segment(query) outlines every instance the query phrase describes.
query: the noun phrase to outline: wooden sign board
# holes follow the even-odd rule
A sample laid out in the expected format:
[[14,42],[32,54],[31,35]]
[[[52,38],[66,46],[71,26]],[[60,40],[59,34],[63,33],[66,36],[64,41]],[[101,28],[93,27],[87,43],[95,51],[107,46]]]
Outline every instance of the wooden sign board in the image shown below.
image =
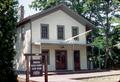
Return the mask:
[[42,76],[43,74],[43,69],[42,60],[42,56],[38,55],[33,56],[32,54],[30,62],[30,75],[31,77]]
[[48,66],[47,61],[47,55],[45,54],[34,54],[26,53],[25,55],[24,53],[26,60],[26,69],[27,67],[26,72],[26,82],[29,82],[29,57],[31,57],[30,64],[30,74],[32,77],[41,76],[43,75],[43,69],[42,56],[45,56],[44,64],[45,76],[44,74],[45,78],[45,82],[48,82],[48,69],[47,64]]

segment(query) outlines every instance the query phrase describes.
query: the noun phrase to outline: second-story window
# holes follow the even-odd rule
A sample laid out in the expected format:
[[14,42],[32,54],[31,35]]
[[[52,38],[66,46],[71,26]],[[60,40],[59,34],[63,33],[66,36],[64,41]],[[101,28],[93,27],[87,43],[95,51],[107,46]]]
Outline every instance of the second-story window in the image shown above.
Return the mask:
[[41,39],[48,39],[49,37],[49,31],[48,26],[50,25],[46,24],[41,24]]
[[57,39],[60,40],[64,40],[64,36],[65,38],[64,33],[64,26],[62,25],[57,25]]
[[[74,27],[73,25],[72,30],[72,37],[78,35],[79,33],[79,28],[78,27]],[[74,38],[74,40],[79,40],[79,37],[75,37],[77,38]]]

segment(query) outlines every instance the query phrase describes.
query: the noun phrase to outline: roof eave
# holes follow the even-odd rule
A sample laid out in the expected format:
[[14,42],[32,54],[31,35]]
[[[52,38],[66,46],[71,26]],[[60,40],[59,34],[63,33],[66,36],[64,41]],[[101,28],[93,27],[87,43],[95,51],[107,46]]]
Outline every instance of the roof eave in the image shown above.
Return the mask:
[[96,27],[86,19],[75,12],[70,9],[66,6],[62,4],[59,5],[51,8],[50,8],[41,12],[35,14],[31,16],[25,18],[19,22],[17,23],[17,27],[30,21],[30,20],[34,20],[40,18],[49,14],[58,10],[62,10],[72,17],[73,18],[82,24],[86,26],[92,27]]
[[94,25],[85,18],[80,15],[74,11],[68,8],[66,7],[68,6],[62,5],[64,6],[60,6],[62,7],[61,10],[62,10],[68,14],[75,19],[81,23],[86,26],[95,27],[95,25]]
[[17,27],[18,27],[29,22],[31,19],[32,18],[29,17],[25,18],[17,23]]

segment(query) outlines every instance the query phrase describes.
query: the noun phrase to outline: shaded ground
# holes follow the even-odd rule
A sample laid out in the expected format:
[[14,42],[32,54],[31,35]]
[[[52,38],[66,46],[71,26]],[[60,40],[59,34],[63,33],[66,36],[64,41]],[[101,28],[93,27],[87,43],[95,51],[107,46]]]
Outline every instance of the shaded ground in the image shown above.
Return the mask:
[[[18,82],[26,82],[26,80],[22,78],[18,78]],[[38,81],[34,81],[30,80],[30,82],[36,82]]]
[[[118,82],[120,79],[120,70],[110,70],[108,71],[99,72],[85,73],[79,73],[81,72],[74,73],[76,72],[70,73],[63,72],[59,73],[54,73],[56,72],[49,73],[48,79],[49,81],[47,82]],[[30,79],[31,81],[29,82],[44,82],[44,76],[40,76],[42,77],[30,77]],[[25,82],[25,75],[18,75],[18,76],[20,80],[20,82]]]
[[120,75],[116,75],[114,76],[109,76],[101,77],[91,78],[79,80],[82,82],[120,82]]

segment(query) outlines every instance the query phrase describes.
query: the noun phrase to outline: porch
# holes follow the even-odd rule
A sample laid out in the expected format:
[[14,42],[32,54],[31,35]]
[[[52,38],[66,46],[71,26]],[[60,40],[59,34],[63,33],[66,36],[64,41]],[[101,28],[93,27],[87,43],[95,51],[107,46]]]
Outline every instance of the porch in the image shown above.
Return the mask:
[[44,42],[46,41],[39,43],[35,43],[35,41],[32,45],[32,53],[40,53],[40,52],[44,53],[44,51],[47,51],[49,56],[48,57],[48,71],[62,71],[73,70],[71,71],[76,70],[86,70],[87,68],[87,60],[86,49],[86,45],[84,44],[76,43],[78,42],[71,43],[65,42],[67,43],[59,42],[60,43],[56,42],[58,43],[52,42]]

